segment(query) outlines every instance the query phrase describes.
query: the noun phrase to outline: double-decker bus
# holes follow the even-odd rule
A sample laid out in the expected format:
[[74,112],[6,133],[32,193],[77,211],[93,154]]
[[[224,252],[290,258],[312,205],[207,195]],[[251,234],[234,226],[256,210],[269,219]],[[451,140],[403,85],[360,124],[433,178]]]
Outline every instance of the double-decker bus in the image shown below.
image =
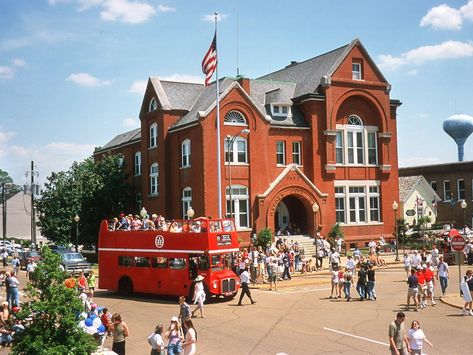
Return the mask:
[[175,220],[163,230],[110,230],[108,221],[102,221],[100,229],[98,248],[99,270],[99,288],[117,291],[123,295],[129,295],[134,292],[162,295],[168,295],[193,297],[194,281],[198,275],[203,275],[205,290],[208,296],[215,296],[234,297],[239,290],[239,278],[231,269],[232,253],[239,250],[238,236],[234,226],[233,220],[227,219],[212,220],[199,218],[191,220]]

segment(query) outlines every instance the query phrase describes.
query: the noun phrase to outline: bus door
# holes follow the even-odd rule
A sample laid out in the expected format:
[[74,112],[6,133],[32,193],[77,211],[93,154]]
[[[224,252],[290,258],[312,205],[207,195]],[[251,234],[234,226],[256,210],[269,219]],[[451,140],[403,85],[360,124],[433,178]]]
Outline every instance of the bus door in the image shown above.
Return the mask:
[[188,265],[187,259],[185,255],[181,255],[174,257],[168,257],[168,278],[170,290],[169,294],[180,295],[189,295],[189,285],[191,284],[188,279],[189,274]]

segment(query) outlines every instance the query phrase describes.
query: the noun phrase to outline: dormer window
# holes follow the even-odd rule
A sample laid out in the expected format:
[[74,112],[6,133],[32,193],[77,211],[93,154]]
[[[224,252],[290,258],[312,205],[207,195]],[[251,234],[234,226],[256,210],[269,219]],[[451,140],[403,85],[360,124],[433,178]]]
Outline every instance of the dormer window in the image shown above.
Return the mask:
[[363,80],[362,75],[362,64],[358,62],[359,63],[356,62],[352,63],[352,79],[355,80]]
[[149,112],[157,110],[158,106],[158,105],[157,101],[155,97],[153,97],[150,101],[149,108]]
[[290,113],[290,107],[289,105],[281,104],[272,104],[271,107],[271,111],[273,116],[283,117],[287,117]]

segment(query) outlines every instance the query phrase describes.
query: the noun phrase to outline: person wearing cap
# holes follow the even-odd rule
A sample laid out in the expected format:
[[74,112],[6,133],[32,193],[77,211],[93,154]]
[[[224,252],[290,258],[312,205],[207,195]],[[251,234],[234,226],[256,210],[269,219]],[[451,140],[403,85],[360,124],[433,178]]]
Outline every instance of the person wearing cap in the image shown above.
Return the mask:
[[436,305],[436,303],[434,300],[435,277],[433,269],[430,262],[428,260],[427,263],[423,265],[423,271],[426,283],[427,288],[426,289],[427,297],[430,299],[432,307]]
[[192,311],[191,316],[193,319],[195,316],[195,314],[199,309],[201,318],[205,318],[203,312],[203,305],[206,298],[206,295],[203,283],[204,277],[200,274],[195,280],[194,290],[193,301],[194,304],[197,304],[197,307]]
[[164,337],[168,340],[167,350],[167,354],[170,355],[181,354],[182,350],[182,342],[184,338],[182,334],[181,328],[178,322],[178,317],[173,316]]
[[420,308],[425,308],[425,303],[427,284],[426,286],[425,277],[423,272],[423,268],[421,265],[417,265],[417,270],[415,274],[418,280],[418,294],[417,296]]

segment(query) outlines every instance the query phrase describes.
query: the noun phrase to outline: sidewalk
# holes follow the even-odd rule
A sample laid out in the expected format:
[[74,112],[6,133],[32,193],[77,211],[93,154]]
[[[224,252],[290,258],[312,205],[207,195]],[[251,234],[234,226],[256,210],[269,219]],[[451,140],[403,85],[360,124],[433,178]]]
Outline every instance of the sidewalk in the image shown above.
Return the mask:
[[441,302],[451,306],[455,308],[462,309],[465,303],[463,297],[460,297],[459,293],[451,293],[444,296],[440,297]]

